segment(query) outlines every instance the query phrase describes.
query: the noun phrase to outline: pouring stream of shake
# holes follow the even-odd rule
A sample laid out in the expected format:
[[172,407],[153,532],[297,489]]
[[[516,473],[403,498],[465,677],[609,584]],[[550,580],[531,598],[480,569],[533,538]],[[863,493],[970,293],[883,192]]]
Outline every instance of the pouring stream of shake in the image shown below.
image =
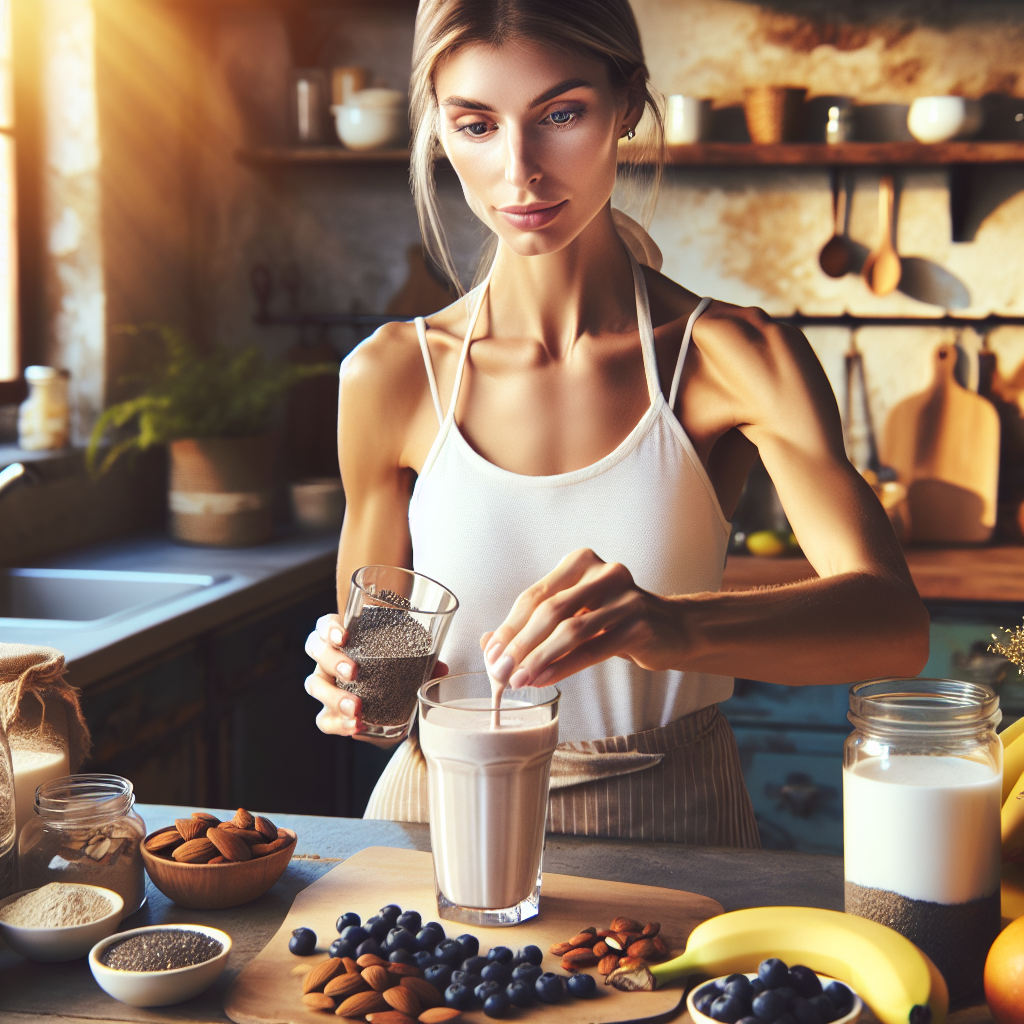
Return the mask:
[[491,686],[492,700],[491,729],[500,729],[500,707],[502,696],[507,684],[499,681],[492,674],[488,666],[487,674]]

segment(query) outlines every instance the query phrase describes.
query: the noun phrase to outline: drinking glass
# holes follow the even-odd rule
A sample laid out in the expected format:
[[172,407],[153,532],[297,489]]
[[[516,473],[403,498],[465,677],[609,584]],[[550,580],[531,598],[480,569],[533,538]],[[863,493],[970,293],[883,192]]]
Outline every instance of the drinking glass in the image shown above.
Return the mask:
[[558,706],[560,691],[553,686],[504,692],[500,707],[500,726],[492,727],[491,688],[485,672],[438,678],[422,685],[419,701],[419,741],[427,763],[431,842],[439,917],[483,927],[514,925],[538,915],[551,759],[558,741]]
[[430,677],[458,605],[455,595],[434,580],[413,571],[393,566],[373,565],[360,568],[353,575],[343,623],[349,635],[343,651],[358,665],[355,681],[337,680],[338,686],[360,697],[366,735],[401,740],[408,732],[420,686]]

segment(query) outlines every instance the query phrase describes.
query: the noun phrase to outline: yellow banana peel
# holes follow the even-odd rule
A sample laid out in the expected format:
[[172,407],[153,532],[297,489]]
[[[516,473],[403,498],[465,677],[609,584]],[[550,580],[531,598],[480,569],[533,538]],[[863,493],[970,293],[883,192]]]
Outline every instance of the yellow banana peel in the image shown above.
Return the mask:
[[1003,746],[1005,748],[1015,741],[1019,737],[1024,736],[1024,715],[1013,723],[1005,728],[998,734]]
[[1005,748],[1003,754],[1003,779],[1002,802],[1005,803],[1015,782],[1024,772],[1024,733],[1012,741]]
[[1024,851],[1024,770],[1012,786],[1001,810],[1001,837],[1003,859],[1017,860]]

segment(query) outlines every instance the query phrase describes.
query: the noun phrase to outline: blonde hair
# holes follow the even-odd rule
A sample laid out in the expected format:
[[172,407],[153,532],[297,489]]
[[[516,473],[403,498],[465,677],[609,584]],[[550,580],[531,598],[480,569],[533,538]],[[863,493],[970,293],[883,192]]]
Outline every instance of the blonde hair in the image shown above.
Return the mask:
[[439,110],[433,79],[439,63],[461,47],[475,42],[498,47],[515,39],[529,39],[603,61],[614,89],[625,90],[639,70],[643,85],[644,117],[650,120],[631,147],[630,163],[620,164],[619,174],[630,191],[641,193],[641,218],[646,227],[652,217],[664,158],[664,130],[660,106],[652,90],[635,19],[628,0],[420,0],[416,21],[410,89],[410,114],[412,129],[410,181],[425,248],[460,293],[463,289],[450,251],[438,208],[433,164],[442,151],[439,134]]

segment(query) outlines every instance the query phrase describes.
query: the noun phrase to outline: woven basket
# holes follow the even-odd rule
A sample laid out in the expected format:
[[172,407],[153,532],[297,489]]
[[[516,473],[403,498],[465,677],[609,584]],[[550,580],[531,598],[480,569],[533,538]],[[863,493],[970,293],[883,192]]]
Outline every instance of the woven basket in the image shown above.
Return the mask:
[[807,89],[772,86],[761,86],[748,89],[744,103],[744,111],[748,129],[752,142],[759,144],[776,144],[782,142],[791,142],[798,138],[802,126],[804,102]]
[[252,546],[270,541],[273,529],[272,485],[273,449],[271,436],[183,439],[170,443],[169,527],[172,537],[182,543],[223,547]]

